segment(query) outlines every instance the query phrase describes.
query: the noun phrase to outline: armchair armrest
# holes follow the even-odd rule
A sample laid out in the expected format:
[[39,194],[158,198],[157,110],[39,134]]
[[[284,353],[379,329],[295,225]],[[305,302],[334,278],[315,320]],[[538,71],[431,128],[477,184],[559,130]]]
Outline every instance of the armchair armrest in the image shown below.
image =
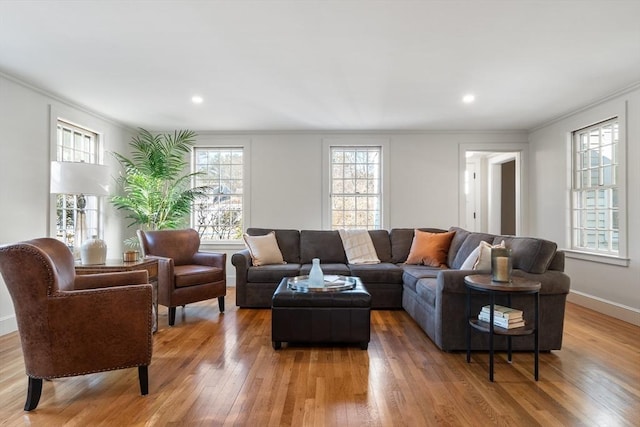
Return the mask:
[[140,270],[138,271],[117,272],[107,273],[101,273],[85,275],[79,275],[75,277],[74,285],[74,289],[77,290],[93,289],[117,286],[121,286],[141,284],[145,284],[149,283],[148,276],[148,272],[145,270]]
[[174,260],[171,258],[151,255],[147,255],[146,258],[155,259],[158,261],[158,276],[157,280],[158,284],[158,303],[164,305],[169,304],[174,285]]
[[199,265],[203,265],[220,268],[224,270],[226,266],[226,253],[203,252],[199,251],[194,254],[193,259],[194,263]]
[[75,375],[111,369],[115,366],[124,367],[131,367],[150,364],[152,353],[152,286],[148,284],[138,285],[57,292],[47,300],[49,323],[49,363],[38,368],[41,377],[60,376],[60,372],[64,372],[68,375]]

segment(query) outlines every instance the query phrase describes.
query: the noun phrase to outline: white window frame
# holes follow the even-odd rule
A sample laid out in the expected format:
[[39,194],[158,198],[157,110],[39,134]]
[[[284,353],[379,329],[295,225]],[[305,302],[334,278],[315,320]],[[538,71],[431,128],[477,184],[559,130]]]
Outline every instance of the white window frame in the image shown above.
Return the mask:
[[387,196],[389,185],[389,139],[376,137],[336,137],[334,138],[324,138],[322,141],[323,160],[322,165],[322,172],[323,176],[322,185],[322,228],[327,230],[332,229],[332,212],[331,197],[332,185],[331,181],[332,175],[331,170],[332,166],[331,151],[331,147],[380,147],[380,164],[381,168],[380,191],[380,229],[388,229],[390,224],[389,213],[389,201]]
[[[103,164],[104,160],[104,134],[87,126],[61,116],[57,110],[51,107],[51,161],[83,161],[88,163]],[[62,209],[73,212],[74,220],[74,237],[78,227],[76,223],[79,210],[77,205],[78,197],[69,198],[70,195],[51,194],[50,204],[50,235],[63,241],[77,250],[83,242],[74,242],[67,236],[58,236],[58,200],[62,198]],[[85,218],[87,222],[86,231],[87,236],[95,235],[103,237],[104,208],[102,198],[92,195],[84,195],[86,202],[84,209]],[[74,154],[72,160],[64,154],[64,150],[59,144],[60,126],[82,134],[90,134],[94,139],[93,147],[86,153],[81,148],[71,149]],[[76,157],[79,152],[84,154],[80,154],[80,160]],[[71,207],[66,203],[71,200]]]
[[[567,257],[571,258],[622,266],[628,266],[630,261],[628,257],[627,189],[627,127],[626,123],[627,111],[627,101],[622,101],[598,106],[584,116],[580,122],[574,122],[573,129],[567,132],[566,142],[567,152],[567,215],[566,246],[565,252]],[[575,176],[574,166],[573,137],[575,132],[609,120],[617,117],[619,134],[618,147],[618,156],[619,160],[618,167],[618,208],[619,212],[618,225],[619,233],[618,254],[611,254],[575,248],[573,244],[573,226],[574,216],[572,195],[573,183]]]
[[[196,150],[216,149],[223,150],[228,149],[241,150],[243,162],[242,167],[242,179],[243,183],[242,202],[242,232],[250,225],[250,148],[251,144],[249,139],[239,138],[240,139],[231,138],[227,139],[211,138],[206,135],[200,135],[192,153],[191,168],[192,172],[196,172]],[[221,248],[225,246],[234,247],[243,243],[242,236],[237,239],[219,240],[215,240],[203,238],[202,243],[204,246]],[[197,209],[193,208],[190,220],[191,227],[198,231]],[[192,184],[197,185],[195,177]]]

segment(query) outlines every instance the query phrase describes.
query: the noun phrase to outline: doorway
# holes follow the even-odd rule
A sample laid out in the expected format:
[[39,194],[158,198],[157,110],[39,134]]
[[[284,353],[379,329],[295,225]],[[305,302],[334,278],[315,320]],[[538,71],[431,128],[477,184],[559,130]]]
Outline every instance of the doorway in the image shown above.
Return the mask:
[[521,184],[521,152],[465,151],[464,196],[460,198],[464,205],[461,217],[464,221],[461,225],[466,230],[507,235],[518,235],[522,233]]

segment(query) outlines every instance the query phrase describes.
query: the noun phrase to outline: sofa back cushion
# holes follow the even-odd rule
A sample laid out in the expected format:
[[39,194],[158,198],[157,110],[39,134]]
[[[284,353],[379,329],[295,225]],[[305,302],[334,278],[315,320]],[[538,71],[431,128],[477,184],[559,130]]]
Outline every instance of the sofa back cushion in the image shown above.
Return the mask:
[[280,229],[252,228],[248,228],[246,231],[247,235],[256,236],[266,235],[272,231],[275,232],[277,242],[285,262],[298,264],[300,261],[300,233],[298,230]]
[[449,231],[454,231],[455,233],[450,245],[447,261],[447,264],[451,267],[453,266],[457,253],[464,242],[468,236],[471,232],[468,231],[459,227],[449,227]]
[[300,263],[303,264],[311,263],[313,258],[319,258],[321,263],[347,263],[347,258],[344,250],[342,241],[338,232],[334,230],[300,230]]
[[549,265],[547,269],[547,270],[558,271],[564,272],[565,264],[565,254],[564,252],[560,250],[556,250],[556,252]]
[[[464,262],[475,249],[479,247],[480,243],[483,241],[491,244],[494,241],[495,235],[486,233],[473,232],[469,232],[465,230],[456,228],[452,228],[452,231],[456,230],[456,234],[454,237],[454,241],[457,240],[458,245],[454,249],[454,243],[453,240],[449,252],[449,267],[455,269],[460,269]],[[463,237],[462,243],[458,238],[459,236]]]
[[[396,263],[404,263],[406,260],[410,251],[413,239],[415,233],[414,228],[395,228],[390,231],[391,253],[392,255],[391,262]],[[435,228],[418,228],[418,230],[434,233],[439,233],[446,232],[446,230]]]
[[378,257],[381,262],[391,262],[392,258],[391,244],[390,239],[389,232],[386,230],[369,230],[369,235],[370,235]]
[[556,253],[557,244],[553,242],[539,238],[504,236],[495,236],[492,244],[498,244],[504,240],[506,248],[511,248],[512,252],[512,264],[514,269],[519,269],[529,273],[538,274],[544,273],[548,268]]

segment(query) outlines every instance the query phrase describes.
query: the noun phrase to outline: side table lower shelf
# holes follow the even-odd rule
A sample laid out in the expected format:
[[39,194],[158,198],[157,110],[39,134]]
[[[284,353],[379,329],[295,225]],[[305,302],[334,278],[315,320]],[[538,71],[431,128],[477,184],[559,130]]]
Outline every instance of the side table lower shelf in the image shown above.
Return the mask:
[[[508,354],[508,361],[512,362],[512,337],[534,335],[534,377],[537,382],[539,378],[539,341],[538,337],[539,321],[539,291],[541,287],[540,282],[514,277],[511,282],[504,283],[491,281],[491,275],[474,275],[466,276],[464,280],[467,288],[467,295],[466,312],[468,320],[466,327],[467,352],[466,359],[469,364],[471,359],[471,329],[489,334],[489,380],[494,382],[494,335],[507,336]],[[521,327],[510,329],[495,326],[494,321],[495,295],[506,295],[510,303],[512,294],[530,294],[534,298],[535,304],[533,325],[527,324]],[[490,295],[490,322],[485,322],[471,316],[471,290]]]

